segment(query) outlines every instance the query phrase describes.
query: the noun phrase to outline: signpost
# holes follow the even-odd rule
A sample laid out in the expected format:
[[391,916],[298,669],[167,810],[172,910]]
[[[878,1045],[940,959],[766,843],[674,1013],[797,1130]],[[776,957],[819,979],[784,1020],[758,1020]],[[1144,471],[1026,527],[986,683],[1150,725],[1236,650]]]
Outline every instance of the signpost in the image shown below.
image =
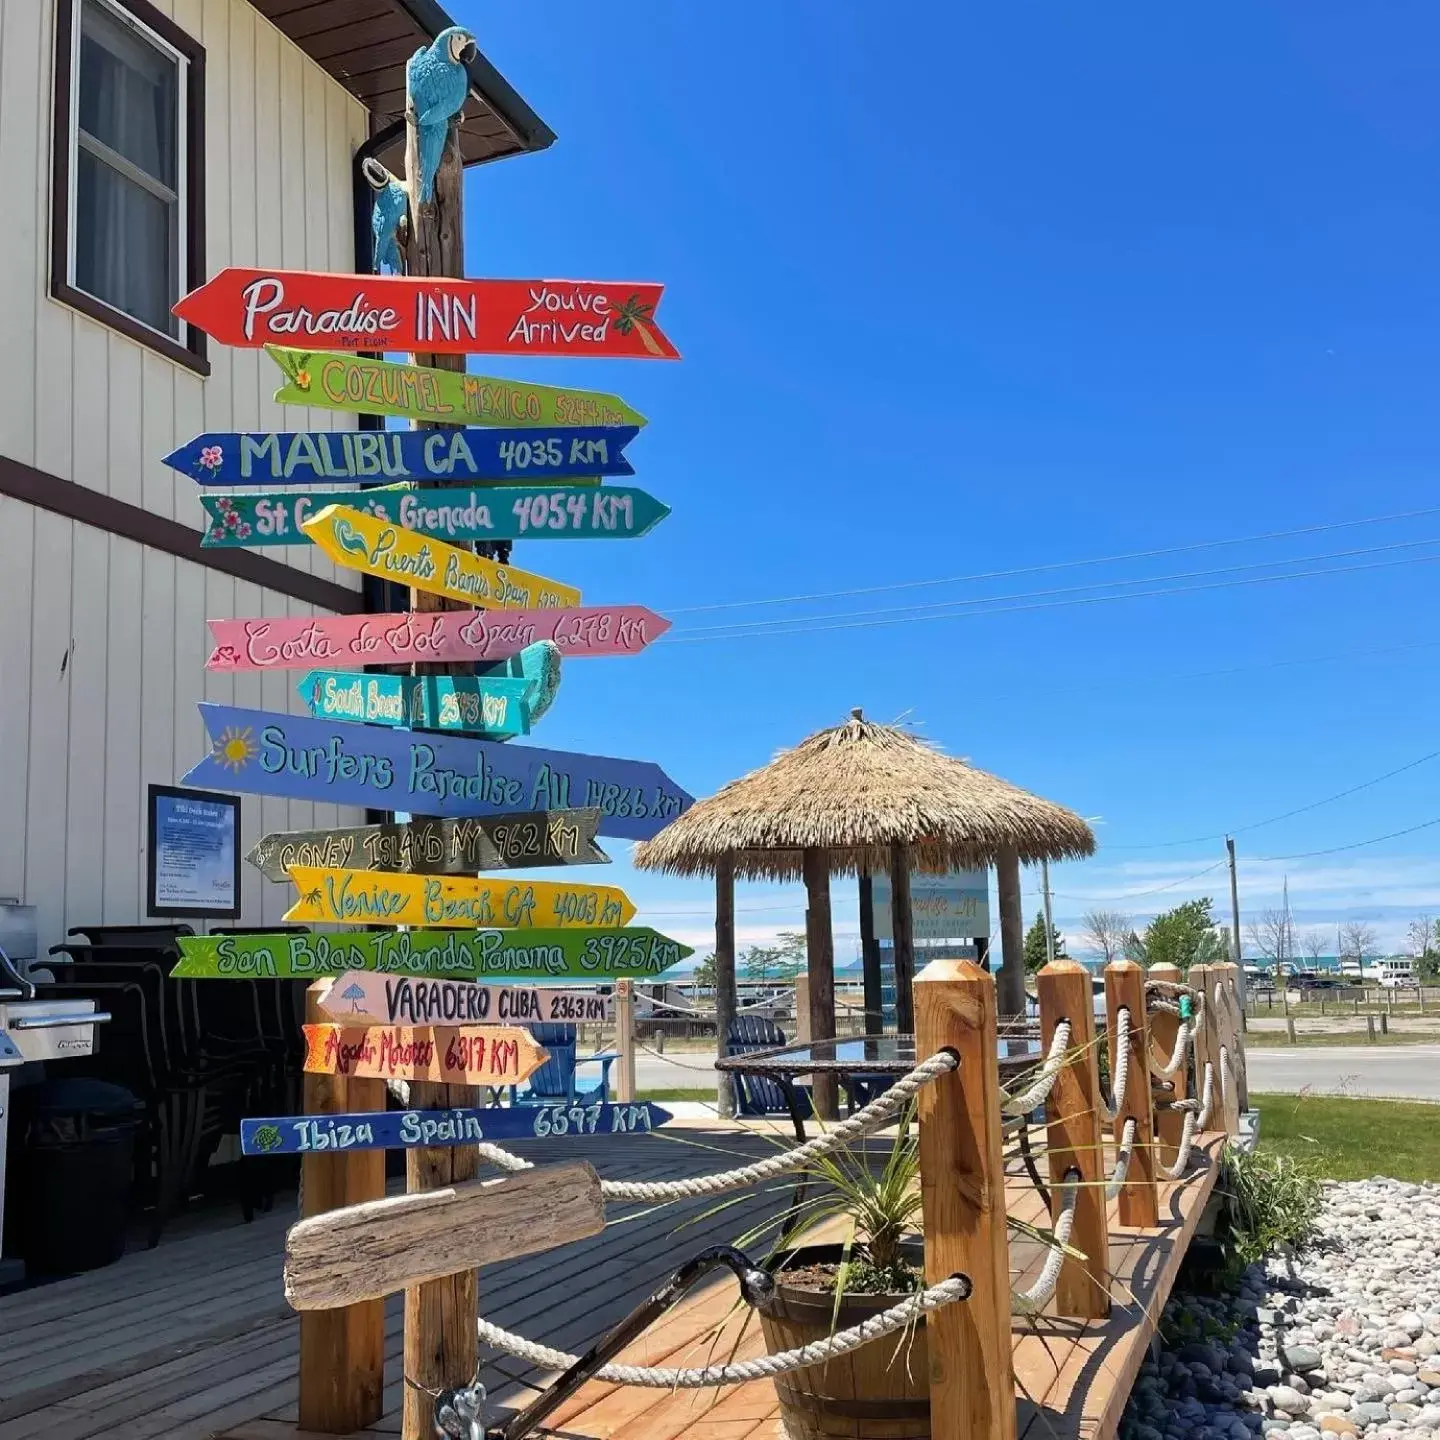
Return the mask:
[[500,1141],[561,1139],[575,1135],[652,1133],[673,1116],[654,1102],[621,1103],[597,1102],[583,1106],[545,1105],[356,1113],[319,1116],[263,1117],[241,1120],[241,1150],[247,1156],[412,1148]]
[[548,639],[568,658],[625,655],[641,651],[671,628],[668,620],[641,606],[601,606],[571,609],[493,612],[479,610],[316,617],[213,619],[207,621],[216,645],[206,665],[213,670],[304,668],[333,662],[376,666],[424,662],[490,662],[514,656],[529,645]]
[[201,543],[207,547],[257,546],[310,543],[304,523],[329,505],[341,506],[414,533],[457,543],[533,538],[556,539],[613,539],[642,537],[670,513],[669,508],[637,486],[523,486],[459,489],[384,487],[338,492],[281,491],[252,494],[206,494],[199,497],[210,521]]
[[311,1073],[474,1085],[520,1084],[549,1058],[526,1029],[510,1027],[348,1026],[324,1022],[303,1025],[307,1048],[303,1068]]
[[[977,870],[937,875],[912,872],[910,879],[913,937],[917,940],[971,939],[990,934],[989,888],[987,871]],[[873,880],[876,934],[890,939],[892,928],[890,876],[881,874]]]
[[187,774],[181,783],[292,798],[452,817],[584,806],[602,810],[599,833],[620,838],[649,839],[690,805],[693,799],[654,763],[578,754],[508,743],[341,723],[200,702],[198,706],[212,743],[210,755]]
[[488,425],[525,428],[559,426],[645,426],[646,418],[612,394],[506,380],[469,373],[368,359],[348,354],[320,354],[268,345],[264,349],[285,373],[288,381],[273,394],[276,402],[455,425]]
[[613,998],[592,990],[561,989],[548,986],[499,986],[469,982],[385,976],[361,970],[340,974],[319,1006],[325,1018],[341,1023],[420,1024],[547,1023],[600,1023],[612,1018]]
[[326,831],[272,832],[257,842],[246,858],[270,880],[288,881],[287,867],[296,864],[435,875],[470,874],[483,870],[581,864],[609,864],[609,857],[594,840],[601,813],[595,808],[519,813],[463,819],[423,819]]
[[635,915],[635,906],[619,887],[547,881],[426,876],[291,865],[289,873],[301,896],[283,918],[285,922],[401,925],[423,927],[469,928],[486,927],[527,930],[584,927],[605,929],[624,927]]
[[[300,1221],[286,1234],[285,1299],[297,1310],[348,1306],[447,1276],[457,1269],[472,1274],[477,1267],[551,1248],[600,1233],[605,1227],[604,1202],[598,1175],[585,1161],[540,1167],[487,1182],[472,1180],[439,1189],[417,1191],[335,1210]],[[473,1332],[473,1315],[463,1322]]]
[[436,540],[423,539],[409,531],[343,506],[331,505],[304,521],[301,530],[339,565],[454,599],[491,608],[555,608],[580,605],[581,591]]
[[383,931],[189,936],[180,938],[181,958],[170,973],[176,979],[323,979],[356,969],[388,974],[463,980],[501,979],[611,981],[622,977],[654,978],[693,953],[692,948],[644,926],[606,931],[565,930]]
[[430,430],[205,433],[165,457],[165,464],[203,485],[309,485],[348,481],[417,481],[435,484],[511,481],[593,483],[603,476],[631,476],[635,469],[622,452],[639,431],[635,424]]
[[509,676],[465,677],[411,677],[322,670],[309,672],[296,686],[313,717],[395,726],[477,733],[492,739],[530,733],[531,717],[526,698],[532,682]]
[[362,276],[228,267],[175,303],[172,313],[224,344],[246,348],[297,340],[317,350],[575,356],[605,358],[679,359],[679,354],[653,318],[665,289],[661,284],[578,280],[450,279],[427,276]]

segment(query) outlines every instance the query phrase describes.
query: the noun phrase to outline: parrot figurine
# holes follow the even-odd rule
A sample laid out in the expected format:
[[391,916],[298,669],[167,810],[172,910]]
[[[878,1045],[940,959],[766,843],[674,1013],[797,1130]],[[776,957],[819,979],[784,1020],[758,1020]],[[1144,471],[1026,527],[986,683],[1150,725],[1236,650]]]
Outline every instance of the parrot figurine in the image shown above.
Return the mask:
[[527,682],[525,698],[532,727],[550,707],[558,691],[561,677],[561,650],[552,641],[538,641],[526,646],[517,654],[505,660],[475,667],[475,674],[519,678]]
[[419,192],[422,203],[432,201],[434,183],[446,146],[450,122],[463,108],[470,86],[467,67],[477,53],[475,37],[461,26],[452,26],[440,32],[429,46],[418,49],[406,64],[407,105],[413,111],[418,133],[421,170]]
[[379,161],[371,157],[364,160],[362,167],[367,182],[375,192],[371,221],[373,240],[372,267],[375,274],[382,274],[382,263],[394,274],[404,274],[404,264],[398,244],[401,233],[408,224],[408,196],[403,184]]

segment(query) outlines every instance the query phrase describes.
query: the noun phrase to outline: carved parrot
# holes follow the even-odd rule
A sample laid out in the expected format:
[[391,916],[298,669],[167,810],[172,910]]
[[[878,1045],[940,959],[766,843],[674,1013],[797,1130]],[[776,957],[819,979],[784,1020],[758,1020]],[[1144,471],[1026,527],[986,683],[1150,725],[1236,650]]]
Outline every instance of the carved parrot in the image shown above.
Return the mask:
[[558,691],[561,678],[561,650],[552,641],[537,641],[526,646],[517,654],[501,661],[474,667],[477,675],[505,676],[523,679],[527,685],[525,696],[532,726],[549,709]]
[[407,104],[413,111],[417,128],[421,167],[419,191],[422,202],[432,201],[434,181],[444,153],[450,122],[463,108],[470,86],[467,67],[477,51],[475,37],[463,27],[453,26],[442,31],[429,46],[418,49],[406,64]]
[[408,224],[408,196],[403,184],[382,164],[374,158],[368,158],[361,164],[365,178],[376,193],[372,211],[371,226],[373,238],[372,268],[376,274],[382,273],[382,263],[394,274],[404,274],[404,263],[399,247],[399,237]]

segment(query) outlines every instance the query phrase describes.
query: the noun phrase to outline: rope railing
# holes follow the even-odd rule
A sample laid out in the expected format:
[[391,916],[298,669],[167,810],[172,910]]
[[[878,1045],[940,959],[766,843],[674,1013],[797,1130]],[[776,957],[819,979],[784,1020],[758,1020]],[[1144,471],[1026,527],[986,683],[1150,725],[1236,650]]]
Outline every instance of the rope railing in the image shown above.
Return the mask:
[[1124,1186],[1133,1154],[1137,1130],[1135,1117],[1128,1117],[1125,1122],[1117,1150],[1116,1161],[1107,1185],[1106,1196],[1107,1200],[1112,1200],[1117,1197]]
[[1124,1109],[1126,1091],[1128,1087],[1130,1013],[1128,1007],[1122,1006],[1117,1010],[1115,1032],[1117,1053],[1110,1055],[1113,1100],[1107,1100],[1102,1091],[1100,1097],[1106,1119],[1113,1122]]
[[1080,1171],[1072,1168],[1062,1182],[1061,1210],[1053,1225],[1053,1240],[1040,1274],[1032,1285],[1023,1291],[1012,1290],[1011,1303],[1014,1314],[1030,1315],[1037,1313],[1053,1298],[1060,1277],[1074,1224],[1079,1192]]
[[1201,1099],[1197,1102],[1193,1100],[1173,1102],[1171,1108],[1184,1110],[1181,1134],[1178,1141],[1176,1159],[1171,1165],[1160,1167],[1160,1173],[1165,1179],[1178,1180],[1187,1169],[1196,1135],[1203,1130],[1208,1123],[1213,1102],[1214,1076],[1214,1067],[1207,1062]]
[[[900,1303],[845,1330],[794,1349],[727,1364],[692,1368],[650,1367],[612,1363],[598,1368],[593,1378],[614,1384],[663,1389],[694,1389],[740,1384],[827,1362],[913,1324],[924,1314],[969,1298],[973,1288],[968,1276],[957,1275],[906,1297]],[[578,1356],[532,1342],[481,1318],[476,1321],[480,1342],[546,1370],[568,1370],[580,1362]]]
[[1072,1029],[1069,1019],[1061,1019],[1056,1026],[1049,1051],[1034,1082],[1017,1096],[1001,1089],[1001,1113],[1007,1117],[1028,1116],[1046,1101],[1065,1062],[1065,1053],[1070,1041]]

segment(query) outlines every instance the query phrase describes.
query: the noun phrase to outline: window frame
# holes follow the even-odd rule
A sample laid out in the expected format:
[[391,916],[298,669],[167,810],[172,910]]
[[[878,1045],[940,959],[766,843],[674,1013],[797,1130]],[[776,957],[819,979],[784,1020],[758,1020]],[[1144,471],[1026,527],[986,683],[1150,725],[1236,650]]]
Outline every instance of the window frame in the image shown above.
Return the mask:
[[[80,139],[77,90],[81,0],[56,0],[52,151],[50,297],[204,377],[210,374],[206,335],[182,321],[178,340],[78,287],[74,282],[74,224]],[[177,155],[180,294],[196,288],[205,281],[205,167],[204,160],[205,52],[203,46],[145,0],[95,0],[179,63],[179,114],[177,118]],[[135,168],[118,156],[115,170],[126,175]],[[158,195],[153,176],[136,182]],[[85,145],[94,154],[100,155],[103,141]]]

